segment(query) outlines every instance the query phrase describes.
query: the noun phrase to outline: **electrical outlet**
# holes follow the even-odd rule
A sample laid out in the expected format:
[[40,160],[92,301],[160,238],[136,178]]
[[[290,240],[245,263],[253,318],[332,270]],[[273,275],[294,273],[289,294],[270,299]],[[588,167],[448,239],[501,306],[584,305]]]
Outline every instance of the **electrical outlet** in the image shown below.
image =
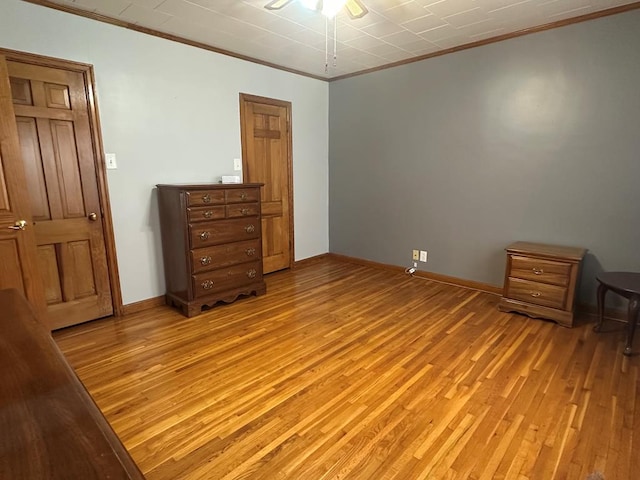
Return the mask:
[[427,251],[420,251],[419,254],[419,260],[422,262],[427,262]]
[[415,260],[419,260],[419,250],[415,250],[415,248],[412,253],[412,259]]
[[242,169],[242,160],[239,158],[234,158],[234,171],[241,171]]

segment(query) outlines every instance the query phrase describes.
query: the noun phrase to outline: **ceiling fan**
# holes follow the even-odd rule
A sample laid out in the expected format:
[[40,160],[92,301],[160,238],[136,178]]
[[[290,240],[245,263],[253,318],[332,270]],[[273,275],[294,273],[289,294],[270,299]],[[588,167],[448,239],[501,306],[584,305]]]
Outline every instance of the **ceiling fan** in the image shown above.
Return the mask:
[[295,1],[297,1],[304,5],[304,6],[313,10],[320,11],[327,17],[334,17],[342,7],[346,7],[348,15],[353,19],[361,18],[369,12],[360,0],[273,0],[265,5],[265,8],[271,10],[278,10]]

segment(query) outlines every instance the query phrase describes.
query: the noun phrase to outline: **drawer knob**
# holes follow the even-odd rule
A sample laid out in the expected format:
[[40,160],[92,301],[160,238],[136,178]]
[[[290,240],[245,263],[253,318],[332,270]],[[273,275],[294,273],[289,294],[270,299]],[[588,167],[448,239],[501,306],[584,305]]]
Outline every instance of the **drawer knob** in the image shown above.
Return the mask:
[[532,269],[535,275],[540,275],[544,273],[544,270],[541,268],[533,267]]
[[251,269],[247,271],[247,277],[251,279],[255,278],[257,274],[257,271],[255,269]]
[[203,193],[202,198],[203,203],[209,203],[211,202],[211,198],[209,194],[204,194]]
[[215,283],[211,280],[207,280],[201,284],[202,288],[206,290],[213,288],[214,284]]
[[212,260],[210,256],[204,256],[200,258],[200,261],[201,265],[205,266],[210,264]]
[[249,213],[249,209],[247,208],[242,208],[241,210],[241,214],[244,215],[248,215]]
[[532,292],[534,291],[530,292],[530,294],[532,297],[536,297],[536,298],[541,296],[542,295],[541,292]]
[[254,248],[249,248],[245,250],[245,252],[247,256],[251,256],[255,255],[256,251],[256,249]]
[[241,192],[240,197],[243,201],[244,200],[247,198],[247,194],[245,192]]
[[255,230],[255,226],[251,224],[252,225],[249,225],[245,226],[245,229],[246,233],[253,233]]
[[210,235],[211,234],[207,231],[204,231],[199,235],[200,239],[204,241],[208,239]]
[[203,213],[203,217],[206,218],[211,218],[213,216],[213,212],[209,210],[204,212]]

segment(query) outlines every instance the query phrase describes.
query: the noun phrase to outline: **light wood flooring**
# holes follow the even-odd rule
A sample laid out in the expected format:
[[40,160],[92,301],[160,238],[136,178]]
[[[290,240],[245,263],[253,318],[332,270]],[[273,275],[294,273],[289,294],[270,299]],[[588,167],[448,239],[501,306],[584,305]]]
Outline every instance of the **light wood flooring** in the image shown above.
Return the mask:
[[597,469],[608,480],[640,479],[640,413],[638,409],[640,356],[622,356],[623,324],[607,323],[604,333],[595,334],[589,321],[579,320],[573,329],[497,310],[497,296],[328,258],[290,271],[267,275],[267,294],[220,306],[190,320],[165,306],[118,319],[101,320],[55,333],[56,341],[148,479],[312,479],[583,479]]

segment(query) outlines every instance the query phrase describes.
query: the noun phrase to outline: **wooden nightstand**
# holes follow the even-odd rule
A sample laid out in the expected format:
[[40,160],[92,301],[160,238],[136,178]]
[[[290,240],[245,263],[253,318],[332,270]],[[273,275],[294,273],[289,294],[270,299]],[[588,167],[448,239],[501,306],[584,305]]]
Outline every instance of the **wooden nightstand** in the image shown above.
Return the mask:
[[504,284],[504,292],[499,304],[500,311],[515,311],[529,316],[549,319],[567,327],[572,327],[574,316],[574,305],[581,262],[587,250],[582,248],[561,246],[524,242],[515,242],[507,247],[507,261]]

